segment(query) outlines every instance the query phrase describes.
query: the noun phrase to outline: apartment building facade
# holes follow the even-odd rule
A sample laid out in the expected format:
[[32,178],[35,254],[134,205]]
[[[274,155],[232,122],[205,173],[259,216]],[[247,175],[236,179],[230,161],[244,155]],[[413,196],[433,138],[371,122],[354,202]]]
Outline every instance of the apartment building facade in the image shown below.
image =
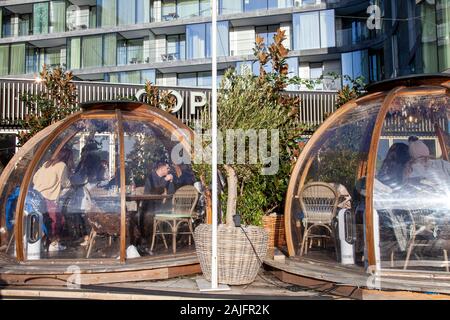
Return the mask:
[[[0,77],[36,77],[44,63],[52,67],[59,66],[72,71],[79,80],[137,84],[149,80],[159,85],[172,86],[207,87],[211,85],[211,47],[210,43],[211,21],[211,0],[4,0],[0,4],[1,33],[0,44]],[[307,79],[314,79],[329,73],[354,77],[363,76],[368,83],[406,74],[444,72],[450,70],[450,1],[446,0],[244,0],[220,0],[218,33],[219,75],[231,66],[241,70],[244,65],[257,72],[258,68],[254,62],[253,49],[256,36],[262,36],[269,44],[278,28],[285,30],[287,37],[285,44],[290,50],[288,61],[291,74]],[[315,90],[335,90],[341,86],[342,82],[329,80],[317,86]]]

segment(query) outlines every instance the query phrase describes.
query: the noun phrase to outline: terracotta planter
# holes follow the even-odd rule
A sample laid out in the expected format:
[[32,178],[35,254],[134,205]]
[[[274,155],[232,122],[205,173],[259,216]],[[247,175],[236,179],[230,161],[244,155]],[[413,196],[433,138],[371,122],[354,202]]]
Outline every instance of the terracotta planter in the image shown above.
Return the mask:
[[[241,285],[250,283],[254,281],[261,266],[261,261],[263,261],[267,253],[268,235],[267,231],[260,227],[250,226],[243,228],[254,247],[255,251],[247,238],[241,228],[231,227],[221,224],[218,228],[218,275],[219,283],[231,285]],[[194,235],[197,253],[204,276],[207,280],[211,281],[212,225],[202,224],[195,229]],[[258,255],[256,257],[255,250]]]

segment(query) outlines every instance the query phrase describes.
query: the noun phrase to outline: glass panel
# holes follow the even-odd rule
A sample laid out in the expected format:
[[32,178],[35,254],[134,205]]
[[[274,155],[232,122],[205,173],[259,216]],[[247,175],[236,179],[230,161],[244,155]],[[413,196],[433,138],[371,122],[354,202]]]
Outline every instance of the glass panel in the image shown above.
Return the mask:
[[117,65],[126,65],[128,60],[127,59],[127,40],[125,39],[118,39],[117,42]]
[[136,0],[136,23],[146,23],[150,22],[150,0]]
[[198,86],[203,87],[211,87],[212,85],[212,76],[211,72],[199,72],[198,74],[198,78],[197,82]]
[[[353,80],[359,77],[363,77],[367,81],[369,78],[369,59],[367,49],[362,51],[358,51],[346,53],[343,53],[341,58],[342,62],[342,74],[350,76]],[[350,81],[344,79],[344,84],[351,85]]]
[[28,74],[37,73],[39,70],[39,49],[32,47],[28,47],[26,50],[26,73]]
[[308,12],[306,13],[294,14],[293,17],[294,41],[294,50],[303,50],[320,48],[320,37],[319,16],[319,12]]
[[177,12],[176,1],[177,0],[163,0],[162,5],[162,20],[165,21],[173,20],[177,18],[178,18]]
[[35,146],[30,149],[20,160],[7,178],[8,183],[4,187],[4,188],[0,194],[0,203],[5,204],[5,205],[0,206],[0,227],[7,231],[4,233],[0,233],[0,251],[14,257],[16,256],[14,231],[15,215],[15,211],[21,183],[26,170],[28,167],[38,147],[40,146],[41,142],[37,142]]
[[[150,122],[128,120],[125,116],[124,124],[127,197],[127,247],[131,253],[130,244],[139,252],[132,256],[156,255],[160,254],[193,252],[194,246],[190,232],[199,217],[196,204],[198,200],[198,193],[193,186],[195,179],[194,173],[188,163],[181,163],[176,159],[171,157],[173,149],[178,145],[177,139],[171,140],[171,133]],[[172,233],[174,223],[179,224],[176,232]]]
[[48,67],[53,68],[60,66],[61,66],[61,48],[46,48],[44,57],[45,63]]
[[115,26],[116,24],[116,0],[97,0],[97,9],[99,13],[99,26],[102,27],[111,26]]
[[251,11],[259,10],[263,10],[267,9],[267,0],[244,0],[244,9],[246,12]]
[[0,46],[0,75],[8,75],[9,69],[9,45],[4,45]]
[[48,1],[43,3],[37,3],[33,4],[33,34],[43,34],[48,33],[49,21],[49,5]]
[[183,74],[178,74],[178,86],[191,87],[193,87],[197,86],[197,74],[195,73],[187,73]]
[[178,16],[181,18],[185,18],[194,17],[199,15],[199,0],[178,0]]
[[142,70],[141,73],[141,83],[145,83],[148,81],[149,81],[154,84],[156,83],[156,70],[154,69],[150,69],[152,70]]
[[116,64],[117,47],[117,43],[116,34],[109,34],[104,36],[103,53],[104,63],[103,61],[104,66],[115,66]]
[[336,46],[335,35],[335,14],[334,10],[326,10],[324,11],[320,11],[320,34],[321,48],[327,48]]
[[307,153],[299,173],[293,193],[291,212],[292,235],[296,254],[300,256],[303,242],[303,257],[329,262],[363,266],[366,258],[364,241],[365,237],[365,185],[367,162],[374,125],[383,100],[378,99],[366,103],[348,111],[333,122],[318,138]]
[[438,0],[436,5],[437,11],[437,24],[438,44],[439,66],[439,71],[443,71],[450,68],[450,2],[445,0]]
[[102,36],[91,36],[87,37],[82,37],[82,64],[83,68],[90,67],[98,67],[102,66]]
[[276,8],[288,8],[293,6],[293,0],[268,0],[268,5],[269,9]]
[[30,14],[26,14],[24,15],[20,15],[19,18],[19,36],[25,36],[30,34],[31,22],[31,16]]
[[136,0],[117,0],[117,4],[118,8],[117,12],[118,14],[118,25],[127,25],[134,24],[136,20]]
[[15,44],[11,45],[11,59],[10,70],[10,74],[14,75],[25,74],[25,44]]
[[69,39],[69,44],[68,63],[69,69],[80,69],[81,67],[81,38],[73,38]]
[[138,39],[134,40],[128,40],[127,44],[128,63],[131,64],[142,63],[143,61],[143,39]]
[[65,30],[66,7],[66,2],[64,1],[51,1],[50,4],[50,32],[64,32]]
[[120,81],[121,83],[134,84],[140,84],[140,71],[132,71],[128,72],[121,72],[120,75]]
[[382,138],[390,144],[386,153],[387,145],[380,145],[377,158],[377,168],[374,192],[374,215],[379,226],[379,232],[375,232],[377,248],[377,260],[383,268],[390,268],[437,271],[448,271],[448,260],[445,252],[450,248],[450,207],[449,203],[450,187],[450,107],[450,98],[445,95],[431,93],[432,88],[423,88],[430,89],[430,93],[410,96],[403,95],[396,98],[392,103],[383,125]]
[[[229,21],[221,21],[217,23],[217,30],[218,34],[217,35],[217,56],[229,56]],[[205,33],[206,40],[206,57],[211,57],[212,52],[211,49],[211,28],[212,26],[209,22],[206,26],[206,35]]]
[[219,0],[220,11],[218,11],[222,14],[227,14],[238,13],[243,12],[244,9],[243,4],[243,0]]
[[211,14],[212,9],[211,4],[211,0],[200,0],[200,16],[210,16]]
[[78,121],[62,132],[50,146],[43,156],[33,174],[32,183],[28,191],[24,215],[24,225],[25,255],[27,259],[101,258],[118,258],[120,248],[120,198],[118,178],[119,164],[116,122],[112,120],[86,120]]
[[187,55],[187,59],[196,59],[205,57],[206,47],[206,31],[205,24],[198,24],[194,25],[187,25],[186,28]]

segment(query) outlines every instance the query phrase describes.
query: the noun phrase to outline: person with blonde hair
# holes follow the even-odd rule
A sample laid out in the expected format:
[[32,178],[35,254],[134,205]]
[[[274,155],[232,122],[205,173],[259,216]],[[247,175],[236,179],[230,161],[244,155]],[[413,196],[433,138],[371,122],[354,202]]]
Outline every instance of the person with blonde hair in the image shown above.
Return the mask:
[[51,221],[49,230],[50,232],[51,243],[49,247],[49,251],[58,251],[63,250],[66,248],[60,244],[60,236],[64,222],[63,217],[58,207],[58,203],[63,189],[66,189],[70,187],[69,170],[73,163],[73,155],[72,150],[63,147],[56,155],[52,156],[50,160],[46,161],[33,176],[33,186],[34,190],[38,191],[45,200],[48,215]]

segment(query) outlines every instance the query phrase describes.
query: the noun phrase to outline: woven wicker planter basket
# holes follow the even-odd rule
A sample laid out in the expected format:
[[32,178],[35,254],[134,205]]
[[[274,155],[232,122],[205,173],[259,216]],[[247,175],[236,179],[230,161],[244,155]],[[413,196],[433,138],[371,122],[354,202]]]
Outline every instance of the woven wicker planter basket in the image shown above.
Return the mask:
[[[248,239],[240,228],[230,227],[222,224],[218,226],[218,282],[223,284],[234,285],[241,285],[248,284],[254,281],[261,265],[260,260],[263,261],[267,253],[268,233],[262,228],[253,226],[245,227],[245,230],[255,249],[258,254],[259,260],[256,256]],[[204,275],[207,280],[211,281],[212,225],[202,224],[195,229],[194,235],[197,255]]]
[[274,214],[263,216],[263,226],[267,231],[269,235],[268,248],[268,255],[269,257],[273,256],[275,247],[280,248],[284,247],[286,244],[286,240],[284,220],[284,215],[277,215],[275,212]]

